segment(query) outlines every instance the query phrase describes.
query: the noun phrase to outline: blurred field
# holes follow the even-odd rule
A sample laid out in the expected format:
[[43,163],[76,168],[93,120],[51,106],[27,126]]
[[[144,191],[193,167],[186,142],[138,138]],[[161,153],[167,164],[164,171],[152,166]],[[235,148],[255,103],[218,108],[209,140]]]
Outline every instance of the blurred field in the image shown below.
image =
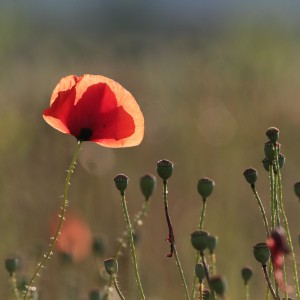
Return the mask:
[[[219,236],[219,246],[217,250],[218,271],[227,277],[229,288],[229,299],[242,299],[244,290],[239,270],[246,265],[251,265],[255,273],[250,289],[252,299],[262,299],[265,289],[262,273],[252,255],[252,246],[264,240],[263,226],[256,203],[242,175],[244,169],[251,166],[259,170],[258,189],[267,207],[269,199],[268,177],[261,164],[266,128],[276,125],[281,131],[282,151],[287,158],[283,173],[285,203],[295,242],[298,234],[300,206],[293,192],[293,183],[300,179],[300,104],[300,49],[299,30],[286,19],[272,17],[257,19],[239,17],[227,23],[215,23],[210,27],[173,27],[142,30],[124,29],[85,31],[84,27],[74,31],[67,27],[60,30],[56,24],[39,23],[18,12],[0,12],[0,92],[0,151],[1,155],[0,190],[0,230],[1,234],[0,253],[1,262],[9,255],[20,255],[24,261],[20,276],[29,276],[47,246],[49,235],[49,220],[59,207],[66,171],[76,145],[74,138],[58,133],[48,126],[41,117],[42,110],[48,107],[51,92],[60,77],[70,74],[100,74],[113,78],[127,88],[137,98],[145,117],[145,139],[139,147],[113,150],[99,147],[88,143],[83,147],[70,190],[70,206],[84,217],[94,233],[103,236],[107,245],[106,259],[114,253],[117,238],[125,227],[119,197],[113,183],[114,176],[121,171],[131,178],[127,196],[130,214],[134,214],[142,204],[142,196],[139,190],[139,177],[149,172],[156,174],[156,161],[165,158],[175,162],[175,170],[169,184],[169,203],[179,254],[190,287],[192,281],[194,252],[190,244],[190,233],[196,229],[200,213],[201,202],[195,187],[199,178],[209,176],[216,181],[215,191],[209,199],[205,227],[211,233]],[[148,300],[183,300],[183,291],[174,261],[165,257],[169,249],[165,239],[167,232],[162,199],[162,183],[158,180],[157,189],[153,198],[148,216],[145,221],[138,246],[139,266]],[[39,283],[42,290],[42,300],[63,299],[65,271],[56,257],[43,273]],[[92,258],[73,266],[69,280],[78,287],[78,299],[87,299],[87,292],[98,284]],[[120,285],[129,300],[133,299],[130,265],[126,254],[120,262]],[[0,299],[11,299],[6,273],[3,269],[0,273]]]

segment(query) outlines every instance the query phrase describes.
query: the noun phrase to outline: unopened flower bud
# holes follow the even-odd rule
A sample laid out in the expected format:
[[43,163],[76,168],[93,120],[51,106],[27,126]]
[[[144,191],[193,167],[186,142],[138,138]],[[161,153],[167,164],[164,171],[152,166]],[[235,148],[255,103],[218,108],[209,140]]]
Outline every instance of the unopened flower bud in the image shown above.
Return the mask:
[[123,174],[120,174],[118,175],[114,178],[115,184],[117,188],[121,193],[121,194],[125,194],[124,193],[128,185],[128,178],[127,176]]
[[156,180],[155,176],[151,175],[152,174],[147,174],[143,176],[142,176],[140,180],[140,187],[143,194],[146,200],[147,201],[153,193],[154,190],[156,185]]
[[247,182],[252,185],[256,182],[258,177],[258,173],[256,169],[252,168],[249,168],[245,170],[243,174],[244,175]]
[[196,231],[191,234],[191,242],[193,246],[196,250],[200,251],[202,254],[207,247],[207,238],[208,234],[206,231],[202,231],[202,230],[200,231]]
[[243,269],[242,267],[241,274],[241,275],[243,279],[245,284],[247,284],[250,279],[252,276],[253,272],[251,268],[249,267],[244,267]]
[[118,271],[118,263],[116,259],[114,258],[109,258],[111,259],[107,259],[104,261],[104,265],[106,270],[109,275],[113,275],[117,273]]
[[105,244],[102,238],[98,237],[94,237],[92,245],[92,249],[95,256],[102,256],[104,254],[105,250]]
[[196,263],[195,269],[195,273],[200,283],[201,282],[204,280],[204,279],[206,275],[205,273],[205,269],[202,263],[198,263],[197,265]]
[[218,237],[212,235],[208,235],[206,239],[207,247],[211,255],[214,251],[217,245],[218,241]]
[[89,294],[89,300],[100,300],[104,297],[103,296],[102,292],[98,289],[93,289],[95,290],[91,290]]
[[157,172],[160,177],[165,181],[170,177],[171,177],[173,171],[174,165],[171,161],[164,159],[159,161],[158,160],[157,167]]
[[204,289],[202,293],[203,300],[211,300],[211,293],[208,289]]
[[20,262],[19,258],[15,257],[11,257],[6,259],[5,260],[5,267],[7,271],[11,274],[16,272],[19,268],[20,266]]
[[266,158],[265,157],[262,161],[264,168],[268,173],[269,171],[270,165],[270,161]]
[[199,193],[202,197],[204,199],[206,199],[212,192],[215,184],[214,181],[209,178],[206,177],[201,179],[198,182],[197,188]]
[[294,186],[294,191],[297,197],[300,199],[300,181],[299,181],[295,183]]
[[210,277],[210,285],[212,289],[217,295],[221,295],[222,296],[224,295],[226,291],[227,285],[226,281],[224,277],[219,275],[215,275]]
[[279,129],[275,127],[271,127],[267,129],[266,134],[270,141],[274,143],[276,143],[279,137]]
[[278,161],[280,169],[284,166],[285,160],[285,156],[281,153],[279,153],[278,157]]
[[268,247],[266,243],[264,241],[263,243],[259,243],[254,246],[253,248],[253,252],[255,259],[259,262],[264,266],[266,265],[270,257],[270,252]]

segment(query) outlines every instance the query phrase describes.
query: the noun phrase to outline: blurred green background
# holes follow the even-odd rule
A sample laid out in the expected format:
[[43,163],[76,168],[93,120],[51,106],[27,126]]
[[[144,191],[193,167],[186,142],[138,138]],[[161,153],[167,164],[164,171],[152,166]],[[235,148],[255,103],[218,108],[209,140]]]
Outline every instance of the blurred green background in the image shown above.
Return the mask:
[[[252,256],[252,246],[265,239],[258,207],[242,174],[245,168],[252,166],[258,169],[259,175],[258,189],[267,207],[269,199],[268,176],[261,165],[266,128],[276,125],[281,131],[282,151],[287,158],[283,173],[285,205],[296,244],[295,252],[299,254],[297,243],[300,207],[293,193],[293,185],[300,177],[300,103],[300,56],[299,3],[293,1],[222,1],[91,1],[4,1],[0,5],[0,147],[1,159],[0,186],[0,258],[2,262],[9,255],[22,256],[23,266],[18,278],[30,276],[42,253],[47,249],[50,218],[59,208],[67,168],[76,145],[75,140],[52,129],[42,119],[42,110],[48,107],[52,90],[61,77],[71,74],[99,74],[115,79],[132,93],[140,105],[145,117],[145,139],[139,147],[113,150],[86,143],[82,150],[70,191],[71,209],[80,212],[95,234],[101,235],[107,244],[104,259],[113,255],[117,238],[125,228],[119,195],[114,186],[113,177],[122,171],[131,178],[127,196],[131,216],[142,206],[143,198],[139,189],[139,177],[149,172],[156,175],[156,161],[165,158],[175,162],[174,173],[169,183],[169,203],[179,255],[190,287],[193,274],[194,251],[190,244],[190,233],[196,230],[200,213],[201,201],[196,189],[198,179],[204,176],[212,177],[216,183],[215,191],[209,199],[205,227],[210,233],[219,236],[217,255],[217,270],[228,278],[229,299],[243,299],[243,287],[240,271],[243,266],[251,265],[256,273],[250,285],[251,299],[264,299],[265,285],[260,268]],[[184,294],[174,261],[165,257],[169,249],[165,239],[167,232],[162,199],[162,183],[158,180],[157,189],[141,234],[138,249],[139,268],[148,300],[184,299]],[[40,277],[41,299],[64,299],[65,271],[56,256]],[[77,285],[78,296],[72,299],[87,299],[88,291],[99,284],[92,258],[73,266],[67,281]],[[129,261],[126,252],[120,263],[120,286],[129,300],[136,299]],[[0,273],[0,299],[11,299],[7,273],[3,269]]]

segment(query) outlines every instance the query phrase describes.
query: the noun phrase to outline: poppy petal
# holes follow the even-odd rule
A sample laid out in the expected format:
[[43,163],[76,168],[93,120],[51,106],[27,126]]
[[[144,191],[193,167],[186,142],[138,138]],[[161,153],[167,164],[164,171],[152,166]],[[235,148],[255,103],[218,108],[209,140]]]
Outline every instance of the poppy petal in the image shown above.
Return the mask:
[[59,83],[55,88],[51,96],[50,107],[43,112],[43,116],[46,122],[53,127],[61,132],[73,135],[80,140],[82,135],[82,130],[88,130],[91,134],[85,139],[107,147],[126,147],[138,145],[142,141],[144,133],[144,118],[139,106],[132,95],[118,83],[111,79],[100,75],[85,75],[81,77],[71,75],[61,79]]

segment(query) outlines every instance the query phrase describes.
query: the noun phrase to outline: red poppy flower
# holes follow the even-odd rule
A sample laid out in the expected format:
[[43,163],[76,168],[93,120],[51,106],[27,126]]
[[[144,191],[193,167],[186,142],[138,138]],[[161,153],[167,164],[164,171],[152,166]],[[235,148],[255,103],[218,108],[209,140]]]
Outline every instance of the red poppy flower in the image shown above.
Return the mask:
[[143,115],[137,103],[131,94],[118,83],[110,79],[100,75],[89,75],[77,76],[71,75],[61,79],[55,88],[51,96],[50,107],[43,112],[43,116],[46,122],[56,129],[64,133],[72,135],[81,141],[91,141],[106,147],[128,147],[138,145],[142,141],[144,133],[144,120]]
[[[56,244],[56,249],[58,252],[65,253],[71,256],[73,261],[76,262],[80,261],[84,259],[91,253],[92,235],[89,227],[83,219],[77,214],[69,212],[62,228]],[[57,216],[54,217],[51,223],[51,233],[53,234],[57,227],[59,221]]]
[[283,269],[284,261],[284,255],[289,254],[290,252],[286,238],[285,232],[283,228],[279,227],[280,228],[275,228],[271,233],[270,237],[267,240],[267,245],[270,251],[273,267],[275,279],[278,285],[281,289],[285,291],[286,289],[289,293],[291,291],[291,287],[286,287],[284,283],[282,269]]

